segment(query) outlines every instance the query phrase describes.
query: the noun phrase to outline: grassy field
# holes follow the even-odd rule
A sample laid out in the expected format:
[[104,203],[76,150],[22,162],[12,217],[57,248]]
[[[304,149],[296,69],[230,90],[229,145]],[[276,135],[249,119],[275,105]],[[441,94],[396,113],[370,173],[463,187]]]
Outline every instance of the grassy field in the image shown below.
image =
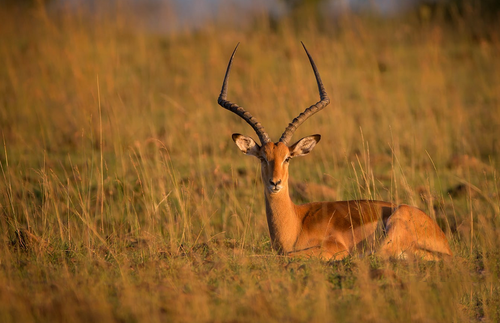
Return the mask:
[[[52,16],[36,8],[23,11],[0,9],[0,135],[0,322],[278,322],[499,322],[500,316],[500,202],[499,188],[500,140],[500,27],[484,25],[474,16],[447,23],[410,17],[385,21],[349,16],[320,28],[310,21],[298,26],[283,20],[276,26],[263,16],[252,26],[229,28],[215,23],[200,31],[182,31],[166,35],[135,28],[130,15],[119,10],[108,16],[89,16],[80,11]],[[311,155],[291,162],[295,202],[372,198],[416,205],[436,219],[447,235],[455,257],[446,262],[385,262],[375,256],[355,257],[328,263],[315,259],[289,259],[271,251],[257,160],[240,154],[230,137],[235,131],[255,137],[249,125],[216,104],[228,58],[236,43],[240,42],[229,85],[229,98],[249,109],[276,141],[290,120],[318,99],[316,83],[300,43],[301,39],[312,53],[333,103],[305,123],[293,138],[322,133],[322,141]]]

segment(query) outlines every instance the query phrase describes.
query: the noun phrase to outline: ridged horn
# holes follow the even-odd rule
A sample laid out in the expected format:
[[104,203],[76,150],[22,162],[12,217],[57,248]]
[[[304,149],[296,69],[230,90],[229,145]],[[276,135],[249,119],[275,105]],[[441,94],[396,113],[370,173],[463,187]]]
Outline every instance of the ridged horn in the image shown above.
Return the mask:
[[311,56],[305,46],[303,42],[301,42],[305,50],[310,62],[314,72],[316,79],[320,96],[320,101],[313,105],[308,108],[293,120],[288,126],[285,130],[281,137],[279,141],[287,144],[293,135],[295,131],[303,122],[316,113],[325,107],[331,102],[326,92],[320,77],[319,73],[315,64]]
[[224,108],[236,114],[246,121],[254,130],[258,136],[260,140],[262,145],[272,141],[264,129],[260,122],[259,122],[248,112],[243,108],[234,103],[227,100],[227,86],[228,78],[235,53],[239,45],[239,42],[235,48],[233,52],[229,61],[227,69],[225,75],[222,87],[221,92],[218,99],[218,104]]

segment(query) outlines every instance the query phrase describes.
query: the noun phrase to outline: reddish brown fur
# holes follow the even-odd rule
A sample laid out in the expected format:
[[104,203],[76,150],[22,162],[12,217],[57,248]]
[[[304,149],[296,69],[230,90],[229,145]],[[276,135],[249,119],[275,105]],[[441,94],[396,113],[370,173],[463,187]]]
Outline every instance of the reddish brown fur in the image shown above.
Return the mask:
[[[296,256],[317,256],[327,259],[339,259],[358,251],[373,251],[378,250],[381,255],[389,257],[398,257],[417,256],[426,259],[436,259],[437,255],[452,255],[445,235],[433,220],[419,209],[404,205],[396,206],[391,203],[378,201],[363,201],[319,202],[301,205],[296,205],[290,200],[288,181],[288,162],[290,158],[307,155],[320,140],[320,134],[303,138],[290,147],[286,145],[298,126],[314,114],[328,105],[330,101],[323,85],[314,61],[304,46],[315,75],[320,96],[320,101],[306,109],[289,124],[278,143],[272,143],[269,137],[260,123],[240,106],[227,100],[227,80],[237,45],[229,62],[218,103],[242,118],[255,130],[263,146],[259,146],[252,138],[234,134],[232,138],[243,153],[257,157],[261,160],[261,173],[264,186],[267,219],[273,247],[285,254]],[[386,235],[378,240],[377,231],[386,231]]]
[[261,147],[250,138],[235,134],[233,138],[241,150],[260,159],[262,179],[265,187],[266,212],[273,248],[289,256],[316,256],[326,259],[341,259],[348,255],[356,253],[371,253],[376,251],[384,257],[406,258],[415,256],[429,260],[439,259],[443,255],[452,255],[445,235],[433,220],[422,211],[414,207],[403,205],[398,206],[388,202],[364,200],[329,202],[316,202],[296,206],[290,199],[288,188],[288,180],[289,176],[287,159],[308,154],[319,140],[319,136],[306,137],[289,147],[282,143],[268,143]]

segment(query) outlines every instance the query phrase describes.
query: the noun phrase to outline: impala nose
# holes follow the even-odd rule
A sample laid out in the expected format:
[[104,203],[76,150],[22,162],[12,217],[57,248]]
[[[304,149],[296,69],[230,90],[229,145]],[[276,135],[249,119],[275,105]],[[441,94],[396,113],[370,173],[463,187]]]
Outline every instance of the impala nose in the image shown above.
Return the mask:
[[273,186],[277,187],[282,182],[281,179],[275,182],[273,180],[269,180],[270,184]]
[[275,181],[271,180],[269,180],[271,192],[276,193],[280,191],[282,187],[281,186],[282,181],[280,180]]

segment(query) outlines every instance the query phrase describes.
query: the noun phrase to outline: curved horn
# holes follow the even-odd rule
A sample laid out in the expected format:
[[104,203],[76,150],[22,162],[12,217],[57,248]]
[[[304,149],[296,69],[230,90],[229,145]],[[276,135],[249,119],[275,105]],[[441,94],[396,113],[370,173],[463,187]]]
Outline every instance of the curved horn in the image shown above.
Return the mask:
[[232,102],[226,100],[227,96],[227,82],[233,59],[236,51],[240,43],[238,43],[233,52],[229,61],[220,95],[218,99],[218,104],[224,108],[236,114],[246,121],[254,130],[258,136],[260,140],[262,145],[263,145],[271,141],[270,137],[268,135],[265,131],[262,125],[248,112],[243,108]]
[[285,130],[281,137],[279,141],[286,145],[293,135],[296,129],[306,120],[311,116],[325,107],[331,102],[326,92],[320,77],[319,73],[315,64],[312,58],[306,48],[304,44],[301,42],[305,50],[313,69],[316,79],[320,96],[320,101],[313,105],[308,108],[292,121]]

